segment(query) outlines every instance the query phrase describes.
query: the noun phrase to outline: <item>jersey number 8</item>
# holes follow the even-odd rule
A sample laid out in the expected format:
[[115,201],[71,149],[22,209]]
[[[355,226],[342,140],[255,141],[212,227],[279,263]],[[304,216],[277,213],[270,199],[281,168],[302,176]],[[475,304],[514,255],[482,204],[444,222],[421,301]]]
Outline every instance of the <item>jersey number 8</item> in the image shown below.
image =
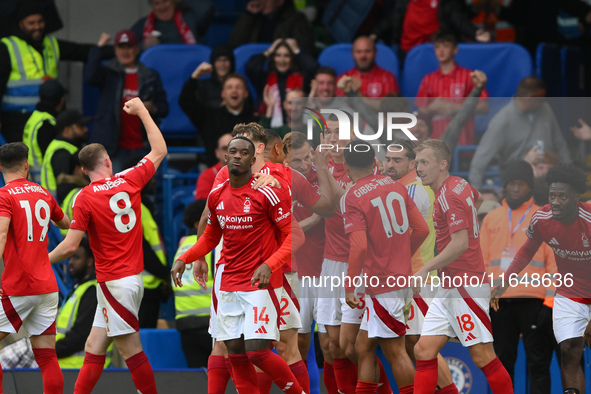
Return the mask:
[[[118,192],[111,197],[109,203],[111,209],[116,215],[114,218],[114,223],[117,230],[122,233],[127,233],[133,229],[137,221],[135,211],[133,210],[129,195],[128,193],[124,192]],[[128,217],[128,224],[123,223],[123,219],[124,215]],[[120,200],[126,205],[122,208],[119,205]]]

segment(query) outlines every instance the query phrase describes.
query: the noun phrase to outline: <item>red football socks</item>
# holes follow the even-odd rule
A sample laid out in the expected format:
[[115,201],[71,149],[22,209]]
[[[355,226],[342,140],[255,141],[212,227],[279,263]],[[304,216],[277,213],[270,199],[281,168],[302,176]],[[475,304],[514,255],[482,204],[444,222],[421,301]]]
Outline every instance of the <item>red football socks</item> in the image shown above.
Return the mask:
[[380,376],[379,378],[377,394],[392,394],[393,392],[390,385],[389,381],[382,363],[381,363],[380,359],[376,357],[378,364]]
[[438,372],[437,358],[429,360],[416,360],[416,370],[414,382],[414,394],[434,394],[437,386]]
[[300,394],[304,391],[284,360],[276,354],[267,349],[264,350],[247,352],[248,358],[253,364],[266,373],[272,378],[274,383],[284,392],[287,394]]
[[335,376],[333,366],[332,364],[328,364],[325,360],[323,370],[323,376],[324,384],[327,389],[328,394],[338,394],[338,390]]
[[338,389],[342,394],[350,394],[355,393],[357,384],[357,378],[358,374],[357,365],[352,362],[347,358],[343,358],[339,359],[333,359],[333,367]]
[[239,393],[247,393],[251,392],[255,393],[259,391],[256,371],[253,365],[249,360],[247,354],[230,354],[229,357],[232,367],[232,378],[236,388]]
[[257,372],[257,377],[259,390],[260,394],[269,394],[273,383],[271,377],[264,372]]
[[412,385],[408,385],[399,387],[399,393],[402,394],[413,394],[414,384],[410,384]]
[[308,372],[306,365],[303,360],[297,362],[290,365],[289,366],[290,369],[299,383],[302,388],[306,393],[310,393],[310,382]]
[[374,394],[377,392],[378,388],[378,384],[379,383],[358,381],[356,386],[356,390],[355,393],[358,394]]
[[143,394],[157,394],[157,389],[154,374],[148,359],[144,352],[142,351],[134,355],[125,360],[126,363],[131,373],[132,379],[137,390],[138,390]]
[[513,394],[513,389],[512,382],[510,376],[498,358],[496,358],[481,369],[486,377],[493,394]]
[[43,383],[43,390],[45,394],[63,394],[64,382],[63,376],[58,361],[55,349],[49,348],[34,348],[33,351],[35,359],[41,370]]
[[458,390],[454,383],[452,383],[436,391],[436,394],[459,394]]
[[98,381],[102,373],[106,357],[105,355],[97,355],[87,352],[86,352],[83,364],[76,381],[75,385],[74,394],[90,394]]
[[227,383],[230,378],[230,374],[227,368],[225,357],[223,356],[210,355],[208,359],[208,394],[224,394],[226,390]]

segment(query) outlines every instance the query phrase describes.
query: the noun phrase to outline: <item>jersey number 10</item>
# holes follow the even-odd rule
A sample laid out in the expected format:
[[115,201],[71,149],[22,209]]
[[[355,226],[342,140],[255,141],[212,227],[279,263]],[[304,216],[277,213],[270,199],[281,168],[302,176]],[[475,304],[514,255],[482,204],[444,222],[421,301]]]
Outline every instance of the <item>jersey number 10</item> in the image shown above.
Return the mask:
[[[394,192],[390,192],[386,197],[385,205],[381,197],[377,197],[371,200],[372,205],[378,208],[380,213],[382,224],[387,237],[390,238],[393,236],[393,230],[399,234],[403,234],[408,230],[409,224],[405,202],[402,196],[398,193]],[[402,218],[402,224],[398,224],[398,220],[393,207],[393,202],[396,200],[399,204]],[[385,211],[387,206],[388,213]]]

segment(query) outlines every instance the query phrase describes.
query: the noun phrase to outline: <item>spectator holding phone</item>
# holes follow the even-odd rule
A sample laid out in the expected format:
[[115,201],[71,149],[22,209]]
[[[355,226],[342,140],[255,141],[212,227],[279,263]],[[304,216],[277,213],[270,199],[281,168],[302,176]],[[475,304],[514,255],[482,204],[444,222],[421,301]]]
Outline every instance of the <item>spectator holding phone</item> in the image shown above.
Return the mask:
[[131,30],[121,30],[115,37],[115,57],[101,65],[103,57],[102,46],[111,38],[107,36],[97,46],[91,50],[85,72],[85,78],[88,83],[100,89],[100,97],[96,112],[93,131],[89,136],[89,143],[100,143],[105,146],[112,160],[115,172],[122,170],[123,160],[132,155],[143,155],[147,153],[144,127],[138,117],[127,114],[123,109],[123,104],[135,97],[140,97],[152,117],[157,121],[167,115],[169,109],[166,97],[159,74],[155,71],[148,68],[138,60],[139,46],[136,35]]
[[506,164],[516,160],[523,159],[533,164],[543,159],[543,154],[545,150],[555,153],[564,163],[570,163],[570,156],[567,145],[551,107],[545,100],[546,92],[546,84],[537,77],[530,76],[523,79],[518,86],[515,97],[492,118],[487,129],[480,142],[470,166],[470,184],[476,188],[482,187],[485,172],[492,159],[497,158],[503,172]]

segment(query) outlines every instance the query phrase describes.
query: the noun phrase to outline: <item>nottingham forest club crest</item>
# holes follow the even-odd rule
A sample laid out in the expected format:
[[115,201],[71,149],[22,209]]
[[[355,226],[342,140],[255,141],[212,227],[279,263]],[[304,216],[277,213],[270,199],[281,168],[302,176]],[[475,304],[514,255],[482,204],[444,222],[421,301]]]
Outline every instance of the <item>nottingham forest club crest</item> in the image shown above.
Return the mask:
[[244,202],[243,213],[250,213],[251,205],[251,201],[247,196],[246,199]]
[[452,377],[453,382],[458,390],[459,394],[469,394],[471,391],[473,383],[473,379],[472,374],[469,368],[466,363],[459,359],[454,357],[444,357],[450,369]]

